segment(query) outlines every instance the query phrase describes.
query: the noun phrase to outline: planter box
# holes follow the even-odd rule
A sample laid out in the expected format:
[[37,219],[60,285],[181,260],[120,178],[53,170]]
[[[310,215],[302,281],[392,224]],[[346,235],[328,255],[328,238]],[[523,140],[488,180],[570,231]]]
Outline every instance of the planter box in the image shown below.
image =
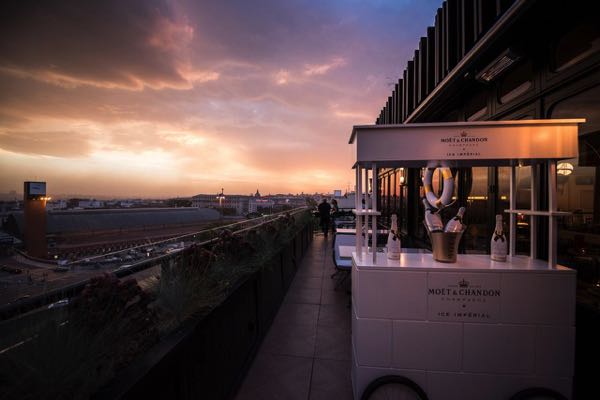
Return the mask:
[[271,265],[253,274],[238,286],[224,302],[203,318],[191,321],[184,327],[156,346],[138,360],[121,372],[106,386],[95,395],[95,399],[173,398],[184,399],[228,399],[232,397],[241,383],[261,342],[268,330],[296,271],[296,264],[304,254],[312,235],[312,227],[309,225],[299,232],[293,240],[271,261]]

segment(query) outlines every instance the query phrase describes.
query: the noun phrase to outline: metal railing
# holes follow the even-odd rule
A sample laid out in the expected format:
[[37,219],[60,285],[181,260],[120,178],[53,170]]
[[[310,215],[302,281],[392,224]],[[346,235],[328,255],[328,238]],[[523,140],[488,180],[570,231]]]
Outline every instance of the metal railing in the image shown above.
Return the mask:
[[[94,259],[100,260],[110,256],[115,258],[117,254],[127,253],[135,249],[147,248],[151,246],[156,246],[187,241],[187,245],[180,249],[191,246],[192,244],[202,246],[211,244],[219,240],[219,234],[226,230],[236,235],[269,223],[286,214],[295,215],[308,209],[308,207],[300,207],[265,216],[208,229],[146,244],[139,246],[94,257],[87,258],[85,262]],[[88,278],[33,296],[0,306],[0,321],[25,313],[61,300],[67,299],[75,296],[83,290],[91,278]],[[132,262],[125,268],[119,268],[105,271],[112,274],[118,278],[122,278],[161,264],[167,260],[178,256],[180,251],[166,253],[150,256]],[[83,260],[78,261],[67,264],[70,268],[76,268]]]
[[[107,258],[123,256],[119,262],[128,261],[124,259],[129,253],[139,251],[143,253],[148,253],[145,249],[160,247],[183,242],[187,242],[188,247],[191,244],[205,241],[209,238],[216,238],[222,231],[227,230],[234,232],[258,226],[275,219],[282,215],[289,214],[294,214],[307,208],[308,207],[299,207],[293,209],[242,221],[207,229],[175,236],[134,246],[94,256],[85,257],[77,260],[68,261],[62,265],[67,266],[75,266],[83,264],[106,261]],[[146,259],[151,257],[147,255]]]

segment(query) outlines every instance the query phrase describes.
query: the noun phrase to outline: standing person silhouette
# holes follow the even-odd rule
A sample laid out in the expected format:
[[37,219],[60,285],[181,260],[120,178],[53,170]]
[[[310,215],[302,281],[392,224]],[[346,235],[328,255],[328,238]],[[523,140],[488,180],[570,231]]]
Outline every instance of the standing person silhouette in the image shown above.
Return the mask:
[[320,203],[318,207],[320,218],[320,223],[325,237],[327,238],[329,229],[330,217],[331,207],[330,205],[324,197],[321,203]]
[[332,199],[331,202],[331,222],[332,232],[336,232],[336,225],[335,221],[339,211],[338,204],[336,199]]

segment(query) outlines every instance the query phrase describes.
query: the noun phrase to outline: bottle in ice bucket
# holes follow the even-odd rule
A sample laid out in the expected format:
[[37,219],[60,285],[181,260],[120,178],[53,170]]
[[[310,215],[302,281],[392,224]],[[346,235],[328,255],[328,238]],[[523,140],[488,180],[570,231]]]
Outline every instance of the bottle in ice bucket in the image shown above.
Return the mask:
[[496,216],[496,224],[494,232],[491,241],[491,259],[495,261],[500,261],[504,262],[507,258],[507,242],[506,237],[503,230],[503,219],[501,213]]
[[426,198],[423,198],[423,202],[425,209],[425,221],[426,225],[430,232],[439,232],[443,231],[444,227],[441,217],[438,213],[433,213],[430,205]]
[[463,222],[463,218],[465,211],[465,207],[460,207],[455,217],[450,220],[446,225],[444,231],[447,232],[460,232],[463,230],[464,226]]
[[392,222],[390,231],[388,235],[387,246],[387,258],[389,259],[396,260],[400,259],[401,247],[400,237],[399,235],[397,221],[397,215],[392,213]]

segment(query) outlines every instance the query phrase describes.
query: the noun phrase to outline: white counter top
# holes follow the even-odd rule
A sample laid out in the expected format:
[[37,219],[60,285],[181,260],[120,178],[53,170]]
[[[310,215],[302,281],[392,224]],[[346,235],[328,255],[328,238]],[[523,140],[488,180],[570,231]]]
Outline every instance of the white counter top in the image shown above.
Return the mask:
[[[356,233],[356,229],[354,228],[340,228],[336,229],[336,234],[351,235],[355,235]],[[378,228],[377,233],[381,235],[386,235],[388,234],[388,230],[384,229],[379,229]],[[370,228],[369,230],[369,234],[372,234],[372,230]]]
[[[340,258],[348,259],[352,259],[353,254],[356,248],[354,245],[339,245],[339,254]],[[431,254],[431,251],[426,249],[412,248],[402,248],[402,253],[424,253]],[[387,254],[387,248],[382,246],[377,248],[377,252],[380,253]],[[369,251],[371,251],[371,247],[369,247]]]
[[375,263],[372,259],[372,254],[365,255],[364,251],[362,259],[357,258],[357,253],[352,251],[352,257],[356,267],[360,270],[392,270],[425,271],[472,272],[497,272],[506,271],[517,272],[521,271],[525,272],[570,273],[575,274],[576,271],[557,264],[556,269],[549,269],[546,261],[535,259],[525,256],[520,256],[508,257],[506,262],[500,262],[492,261],[489,255],[458,254],[456,263],[445,263],[434,261],[431,254],[406,253],[402,253],[400,260],[389,260],[384,253],[378,253]]

